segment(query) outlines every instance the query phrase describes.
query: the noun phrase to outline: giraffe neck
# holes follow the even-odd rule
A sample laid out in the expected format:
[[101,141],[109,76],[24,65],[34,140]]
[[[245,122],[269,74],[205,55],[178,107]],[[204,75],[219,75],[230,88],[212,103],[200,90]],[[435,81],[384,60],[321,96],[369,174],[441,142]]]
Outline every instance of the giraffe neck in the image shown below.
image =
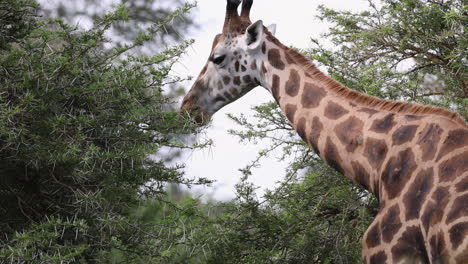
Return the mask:
[[[414,144],[417,132],[421,133],[427,123],[421,120],[427,117],[440,119],[449,126],[457,126],[466,127],[466,123],[455,114],[447,110],[379,99],[363,95],[349,89],[321,72],[309,59],[295,51],[284,46],[270,34],[262,48],[265,58],[261,65],[261,85],[269,90],[295,129],[304,141],[328,164],[343,175],[377,195],[380,201],[393,199],[399,194],[401,185],[392,186],[385,177],[396,174],[412,174],[417,168],[417,162],[425,161],[415,152],[410,144]],[[421,142],[421,149],[429,150],[428,156],[435,155],[434,149]],[[440,127],[435,127],[427,133],[440,133]],[[406,179],[399,179],[398,184],[404,184]],[[437,113],[430,115],[426,112]]]
[[271,42],[266,44],[265,51],[266,61],[261,67],[264,76],[262,85],[270,91],[284,113],[303,140],[328,164],[336,170],[373,193],[378,193],[379,181],[369,174],[363,164],[359,163],[356,149],[363,144],[364,137],[363,132],[364,122],[362,121],[368,113],[363,112],[357,113],[356,104],[350,103],[336,94],[332,88],[337,83],[322,73],[309,61],[309,65],[302,63],[297,63],[290,55],[289,51]]

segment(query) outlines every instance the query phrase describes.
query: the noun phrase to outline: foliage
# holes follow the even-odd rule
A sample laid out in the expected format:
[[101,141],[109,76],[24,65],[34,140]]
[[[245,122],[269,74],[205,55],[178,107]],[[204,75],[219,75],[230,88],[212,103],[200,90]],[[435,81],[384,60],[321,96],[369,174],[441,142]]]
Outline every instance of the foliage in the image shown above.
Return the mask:
[[[255,197],[254,189],[245,176],[237,187],[238,197],[234,203],[225,205],[224,219],[220,224],[218,232],[219,242],[212,247],[213,252],[208,259],[208,263],[358,263],[361,257],[360,246],[360,238],[372,219],[372,212],[362,206],[362,192],[351,186],[349,182],[341,177],[334,176],[330,171],[325,169],[307,173],[304,178],[290,178],[275,190],[266,194],[263,201]],[[374,201],[370,198],[368,208],[375,207]]]
[[368,94],[386,98],[404,100],[446,107],[459,112],[468,119],[468,65],[466,60],[468,47],[467,27],[468,19],[466,2],[459,0],[430,1],[426,0],[384,0],[377,2],[369,1],[370,10],[361,13],[341,12],[320,6],[321,19],[334,23],[329,32],[323,36],[333,44],[333,49],[325,49],[318,40],[314,40],[316,46],[307,52],[310,56],[326,66],[330,75],[349,87]]
[[[111,32],[112,37],[117,45],[131,41],[143,30],[151,25],[161,23],[174,12],[176,7],[180,6],[186,1],[176,0],[110,0],[106,1],[90,0],[59,1],[55,0],[38,0],[42,5],[41,10],[49,17],[56,17],[65,18],[69,24],[88,24],[97,18],[106,11],[116,6],[123,5],[126,9],[131,20],[121,21],[115,21],[112,25]],[[161,42],[172,42],[182,40],[184,35],[194,23],[191,17],[184,13],[180,13],[177,19],[164,24],[164,34],[159,34],[145,46],[143,50],[150,51],[161,50]]]
[[[11,263],[31,262],[40,263],[99,263],[109,260],[109,256],[124,252],[128,262],[144,259],[144,263],[162,261],[164,253],[173,243],[167,234],[171,231],[163,225],[150,225],[141,218],[134,216],[134,212],[149,199],[166,200],[165,187],[168,183],[189,185],[208,183],[205,179],[185,179],[180,165],[168,166],[159,151],[166,146],[181,146],[180,138],[195,131],[191,123],[181,119],[173,110],[173,100],[162,93],[163,84],[180,81],[167,77],[171,67],[193,41],[184,41],[153,56],[136,56],[129,53],[136,47],[142,46],[164,30],[166,24],[187,13],[194,5],[187,3],[168,15],[165,20],[139,33],[132,43],[109,50],[102,47],[107,44],[106,33],[114,23],[130,19],[127,10],[121,5],[113,12],[97,18],[95,27],[84,31],[68,25],[59,19],[41,20],[37,18],[38,4],[31,0],[1,0],[0,47],[0,187],[1,240],[0,260]],[[164,242],[154,244],[158,239]]]

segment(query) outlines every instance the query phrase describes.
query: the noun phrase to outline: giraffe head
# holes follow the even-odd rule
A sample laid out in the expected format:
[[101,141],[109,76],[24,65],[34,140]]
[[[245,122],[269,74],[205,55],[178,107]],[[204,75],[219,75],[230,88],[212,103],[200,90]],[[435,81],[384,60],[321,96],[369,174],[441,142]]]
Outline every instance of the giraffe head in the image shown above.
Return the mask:
[[242,4],[242,10],[240,16],[237,10],[242,0],[227,0],[226,15],[222,33],[217,35],[214,39],[210,55],[206,64],[197,78],[193,86],[184,99],[182,105],[181,110],[193,114],[197,123],[202,124],[209,120],[212,115],[224,106],[236,100],[244,95],[255,87],[261,84],[263,78],[258,63],[264,59],[265,55],[264,46],[262,51],[262,44],[264,40],[266,30],[274,33],[275,25],[265,28],[261,20],[251,24],[250,17],[250,9],[254,0],[244,0]]

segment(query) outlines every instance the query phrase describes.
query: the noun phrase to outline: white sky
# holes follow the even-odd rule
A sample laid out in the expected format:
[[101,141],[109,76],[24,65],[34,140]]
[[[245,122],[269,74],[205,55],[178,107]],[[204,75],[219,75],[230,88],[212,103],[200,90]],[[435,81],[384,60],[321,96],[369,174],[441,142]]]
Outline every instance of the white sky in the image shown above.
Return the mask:
[[[186,177],[204,177],[217,181],[210,187],[200,187],[194,189],[198,194],[202,194],[221,200],[227,200],[235,197],[234,185],[239,182],[242,173],[237,169],[245,167],[248,163],[256,158],[258,151],[262,149],[262,145],[240,144],[238,138],[228,134],[227,130],[236,128],[235,124],[226,117],[227,112],[237,114],[242,113],[246,115],[253,113],[251,107],[273,100],[272,96],[262,87],[258,87],[240,99],[222,109],[214,115],[211,126],[206,130],[206,137],[214,140],[214,147],[207,149],[188,153],[178,161],[186,164]],[[260,19],[267,25],[277,24],[276,36],[283,44],[300,48],[310,47],[310,37],[318,38],[320,34],[326,32],[328,25],[316,18],[318,5],[323,4],[333,9],[357,11],[368,8],[368,2],[364,0],[294,0],[284,1],[262,0],[255,0],[250,16],[253,22]],[[206,62],[209,54],[214,36],[221,31],[224,20],[226,0],[199,0],[197,9],[193,12],[200,27],[187,36],[196,40],[195,44],[183,58],[180,64],[176,66],[175,71],[178,75],[185,76],[189,75],[196,77]],[[264,189],[272,189],[285,175],[285,164],[279,162],[272,156],[262,162],[261,168],[254,169],[250,181],[261,188],[256,192],[260,196],[264,193]]]

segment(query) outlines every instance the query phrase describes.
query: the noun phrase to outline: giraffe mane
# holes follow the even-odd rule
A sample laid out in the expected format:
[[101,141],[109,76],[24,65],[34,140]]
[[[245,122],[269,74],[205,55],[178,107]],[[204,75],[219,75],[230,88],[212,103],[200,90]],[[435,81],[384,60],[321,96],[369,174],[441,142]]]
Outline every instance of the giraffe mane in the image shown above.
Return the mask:
[[422,115],[435,115],[444,117],[467,128],[468,125],[462,116],[457,113],[444,108],[414,103],[390,100],[364,94],[351,89],[347,87],[325,74],[308,58],[294,49],[288,47],[283,44],[267,30],[265,30],[267,39],[277,45],[285,51],[287,57],[296,64],[302,66],[307,75],[316,78],[321,82],[325,83],[333,92],[353,102],[365,107],[374,108],[395,113]]

